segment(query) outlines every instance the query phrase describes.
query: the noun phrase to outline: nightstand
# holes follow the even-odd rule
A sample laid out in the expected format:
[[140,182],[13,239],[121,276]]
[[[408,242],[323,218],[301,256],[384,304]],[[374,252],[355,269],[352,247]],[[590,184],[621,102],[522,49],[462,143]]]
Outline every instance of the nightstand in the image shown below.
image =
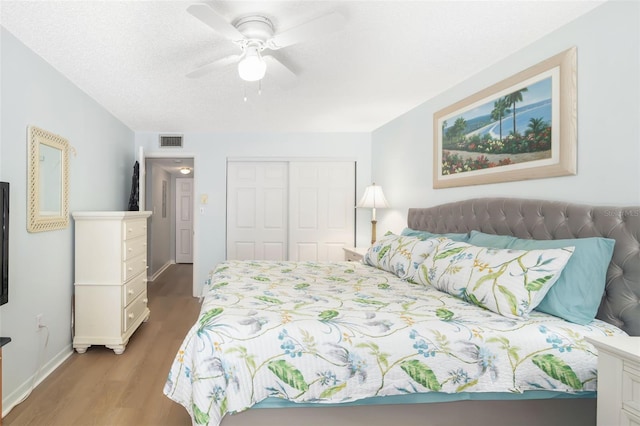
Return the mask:
[[628,426],[640,424],[640,336],[629,337],[625,336],[607,337],[587,337],[587,340],[597,348],[598,352],[597,426],[606,426],[621,425]]
[[343,247],[343,249],[345,253],[345,260],[348,261],[353,261],[358,262],[362,261],[363,257],[366,253],[368,249],[369,248],[347,247]]

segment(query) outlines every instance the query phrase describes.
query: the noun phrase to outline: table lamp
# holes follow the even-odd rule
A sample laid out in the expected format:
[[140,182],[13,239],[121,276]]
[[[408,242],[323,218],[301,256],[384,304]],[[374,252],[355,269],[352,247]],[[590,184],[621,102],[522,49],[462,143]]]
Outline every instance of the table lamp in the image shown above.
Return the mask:
[[373,244],[376,240],[376,208],[388,208],[390,206],[384,195],[382,188],[374,183],[371,185],[366,187],[365,192],[363,196],[357,205],[360,208],[372,208],[372,234],[371,243]]

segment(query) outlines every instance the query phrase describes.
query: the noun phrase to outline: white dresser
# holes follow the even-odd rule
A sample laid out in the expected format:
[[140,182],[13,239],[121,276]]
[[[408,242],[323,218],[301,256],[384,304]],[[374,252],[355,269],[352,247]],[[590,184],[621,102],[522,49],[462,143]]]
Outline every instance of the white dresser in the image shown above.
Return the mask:
[[608,337],[586,338],[598,349],[597,426],[640,426],[640,336],[632,337]]
[[141,323],[149,318],[150,312],[147,306],[147,219],[152,212],[141,212],[107,211],[105,212],[76,212],[72,214],[75,224],[75,275],[74,330],[73,347],[79,353],[84,353],[90,345],[104,345],[118,354],[122,354],[131,336]]

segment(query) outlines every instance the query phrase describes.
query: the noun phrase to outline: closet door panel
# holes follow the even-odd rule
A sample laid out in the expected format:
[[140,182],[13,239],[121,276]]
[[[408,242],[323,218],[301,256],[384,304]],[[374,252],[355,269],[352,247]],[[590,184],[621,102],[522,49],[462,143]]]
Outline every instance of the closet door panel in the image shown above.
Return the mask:
[[286,162],[235,162],[229,161],[227,171],[227,259],[242,260],[287,260],[288,193],[288,166]]
[[355,224],[355,163],[346,161],[342,162],[322,162],[303,161],[290,163],[289,174],[290,201],[289,206],[289,243],[291,260],[312,261],[337,261],[345,259],[342,247],[352,244]]

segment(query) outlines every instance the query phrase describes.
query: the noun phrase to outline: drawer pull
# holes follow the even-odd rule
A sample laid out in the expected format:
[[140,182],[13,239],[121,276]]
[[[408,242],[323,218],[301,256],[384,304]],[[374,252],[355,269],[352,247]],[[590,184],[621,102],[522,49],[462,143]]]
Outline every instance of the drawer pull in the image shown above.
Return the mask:
[[134,318],[134,314],[133,313],[129,313],[128,316],[129,319],[133,319]]
[[146,298],[142,300],[144,301],[143,302],[146,304],[148,303],[148,299]]
[[133,269],[134,268],[130,267],[129,266],[128,271],[132,271]]
[[133,289],[129,289],[128,292],[129,295],[133,295],[134,293]]

